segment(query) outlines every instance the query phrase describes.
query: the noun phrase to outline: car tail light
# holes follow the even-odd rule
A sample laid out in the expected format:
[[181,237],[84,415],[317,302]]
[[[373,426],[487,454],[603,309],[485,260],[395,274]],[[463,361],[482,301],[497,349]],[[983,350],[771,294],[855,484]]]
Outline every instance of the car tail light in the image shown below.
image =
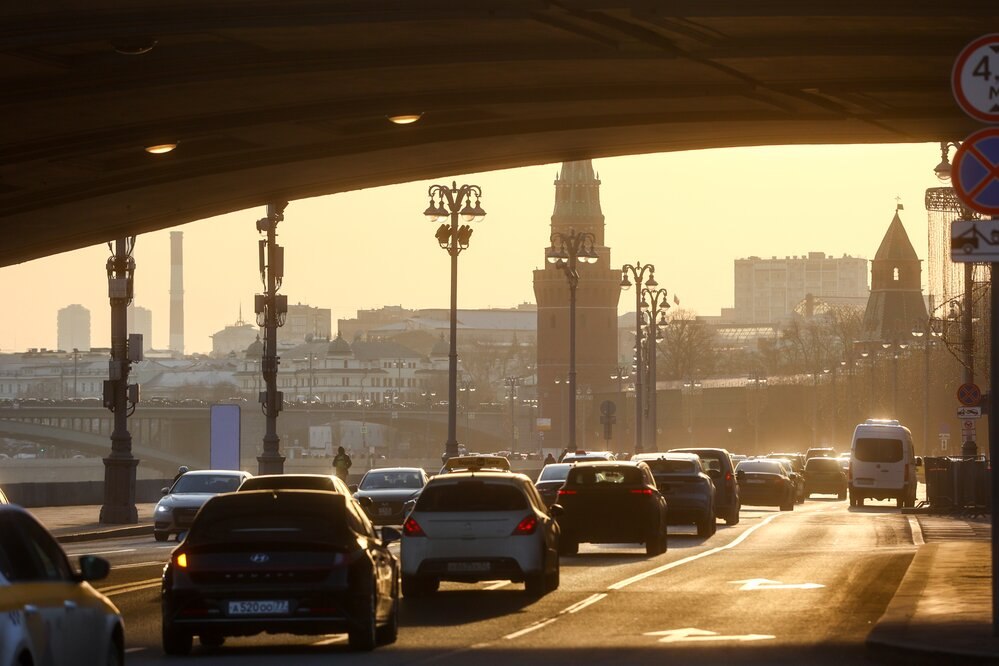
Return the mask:
[[558,496],[573,495],[577,494],[577,491],[574,490],[560,489],[558,491]]
[[724,477],[726,482],[727,480],[728,482],[732,481],[733,477],[731,472],[726,472],[725,477]]
[[188,568],[188,562],[187,553],[181,552],[175,556],[175,562],[178,567],[183,568]]
[[652,495],[653,491],[648,488],[643,488],[641,489],[632,489],[630,494],[647,495]]
[[425,537],[426,535],[421,526],[412,517],[408,517],[403,526],[403,535],[410,537]]
[[523,518],[513,531],[511,535],[529,535],[534,533],[537,527],[537,520],[535,516],[531,515]]

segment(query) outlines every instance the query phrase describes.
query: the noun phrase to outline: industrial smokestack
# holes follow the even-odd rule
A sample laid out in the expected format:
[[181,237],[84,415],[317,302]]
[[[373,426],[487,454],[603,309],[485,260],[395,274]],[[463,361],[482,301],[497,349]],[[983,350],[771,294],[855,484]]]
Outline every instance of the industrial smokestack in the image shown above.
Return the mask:
[[169,349],[179,355],[184,355],[184,312],[183,289],[183,248],[182,241],[183,233],[178,231],[170,232],[171,248],[170,316]]

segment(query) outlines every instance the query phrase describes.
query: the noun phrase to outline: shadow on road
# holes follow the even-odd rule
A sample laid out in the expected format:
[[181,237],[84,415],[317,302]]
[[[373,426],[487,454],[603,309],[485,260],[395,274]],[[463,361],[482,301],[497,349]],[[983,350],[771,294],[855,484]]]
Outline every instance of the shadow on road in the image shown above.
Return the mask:
[[[459,626],[497,617],[521,613],[525,607],[537,601],[537,597],[532,597],[526,594],[522,584],[511,584],[510,589],[504,588],[496,590],[470,589],[443,589],[434,594],[424,598],[402,598],[400,621],[406,627]],[[461,608],[460,618],[456,617],[455,608]]]

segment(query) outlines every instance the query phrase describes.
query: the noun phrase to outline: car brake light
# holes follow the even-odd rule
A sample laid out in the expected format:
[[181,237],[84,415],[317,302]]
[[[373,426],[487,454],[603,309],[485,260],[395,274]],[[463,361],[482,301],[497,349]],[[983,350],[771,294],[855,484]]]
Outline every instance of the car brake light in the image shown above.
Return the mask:
[[512,533],[512,535],[529,535],[534,533],[537,527],[537,520],[535,516],[531,515],[521,520]]
[[733,479],[731,472],[726,472],[725,476],[725,480],[728,481],[732,481],[732,477]]
[[181,552],[175,558],[176,565],[181,568],[187,568],[188,562],[186,553]]
[[426,535],[421,527],[412,517],[408,517],[403,526],[403,535],[410,537],[425,537]]
[[652,495],[653,491],[648,488],[644,488],[640,489],[633,489],[630,491],[632,494],[647,495]]
[[574,490],[560,489],[558,491],[558,496],[570,495],[574,495],[578,492]]

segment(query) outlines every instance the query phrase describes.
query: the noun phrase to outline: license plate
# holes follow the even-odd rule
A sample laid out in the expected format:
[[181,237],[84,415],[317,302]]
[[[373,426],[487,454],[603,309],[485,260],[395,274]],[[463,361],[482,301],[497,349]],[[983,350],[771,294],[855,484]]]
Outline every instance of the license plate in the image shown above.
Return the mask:
[[287,614],[289,611],[289,600],[262,600],[260,601],[230,601],[228,605],[228,615],[234,615],[245,616],[268,615]]
[[491,567],[489,562],[452,562],[448,564],[447,568],[449,572],[461,573],[472,572],[488,572]]
[[387,516],[392,514],[392,508],[389,506],[383,506],[378,508],[378,515]]

